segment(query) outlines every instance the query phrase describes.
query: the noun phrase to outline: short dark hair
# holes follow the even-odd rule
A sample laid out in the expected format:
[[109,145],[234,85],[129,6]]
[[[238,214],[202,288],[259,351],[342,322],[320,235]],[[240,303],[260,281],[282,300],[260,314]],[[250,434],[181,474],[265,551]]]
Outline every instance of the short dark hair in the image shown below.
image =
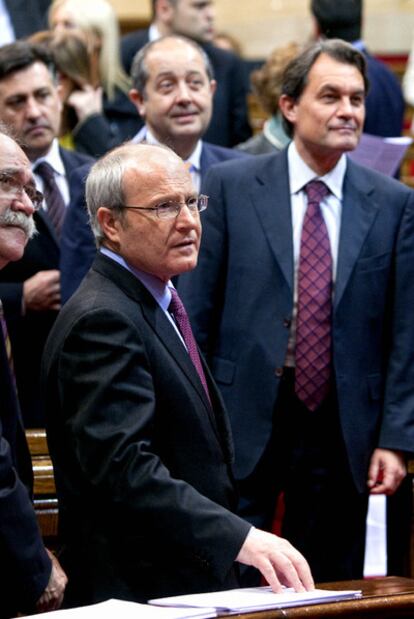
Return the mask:
[[[329,40],[322,40],[309,45],[287,65],[283,73],[282,78],[281,94],[286,95],[296,101],[299,100],[308,82],[308,77],[310,70],[321,54],[325,54],[335,60],[342,63],[351,65],[357,68],[363,78],[364,83],[365,95],[368,91],[369,85],[366,69],[366,62],[363,54],[347,42],[337,39],[331,39]],[[293,126],[291,122],[284,117],[283,120],[284,127],[289,136],[293,137]]]
[[317,22],[323,36],[330,39],[335,38],[339,38],[349,42],[355,41],[361,38],[362,18],[362,0],[311,0],[311,11]]
[[195,42],[192,40],[180,35],[168,35],[148,43],[137,52],[132,62],[131,71],[132,86],[144,96],[145,87],[149,76],[146,64],[147,55],[153,48],[161,42],[169,39],[183,42],[193,47],[200,55],[203,58],[206,72],[209,80],[214,79],[214,72],[209,58],[205,51]]
[[36,62],[40,62],[47,66],[53,76],[55,73],[55,68],[51,54],[42,45],[31,43],[27,41],[18,40],[14,42],[0,47],[0,80],[17,71],[23,70],[30,66]]

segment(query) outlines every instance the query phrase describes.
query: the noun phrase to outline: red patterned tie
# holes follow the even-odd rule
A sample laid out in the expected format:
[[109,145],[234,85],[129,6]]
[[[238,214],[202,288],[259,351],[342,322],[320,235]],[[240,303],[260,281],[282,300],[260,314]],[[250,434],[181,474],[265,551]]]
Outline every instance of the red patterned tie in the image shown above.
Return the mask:
[[34,171],[37,174],[43,179],[44,184],[43,191],[47,207],[47,213],[55,229],[58,238],[60,238],[65,212],[65,206],[63,198],[55,179],[53,169],[50,164],[44,161],[37,165]]
[[170,288],[171,294],[171,301],[168,310],[173,316],[181,333],[187,348],[190,357],[194,365],[206,393],[208,399],[211,405],[208,387],[201,361],[195,339],[193,334],[188,316],[184,306],[175,288]]
[[296,353],[295,390],[298,397],[313,412],[322,402],[328,394],[331,371],[331,323],[332,301],[332,259],[327,228],[320,209],[320,203],[329,193],[327,186],[321,181],[312,181],[305,186],[308,204],[304,219],[301,238],[298,278],[298,307],[296,333]]

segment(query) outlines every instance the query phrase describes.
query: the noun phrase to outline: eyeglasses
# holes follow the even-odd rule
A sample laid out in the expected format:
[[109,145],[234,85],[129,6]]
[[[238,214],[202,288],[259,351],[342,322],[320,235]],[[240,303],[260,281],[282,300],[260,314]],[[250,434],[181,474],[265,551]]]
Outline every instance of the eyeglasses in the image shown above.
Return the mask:
[[36,189],[35,185],[24,185],[14,176],[6,172],[0,172],[0,194],[8,198],[22,200],[23,193],[26,193],[33,206],[34,210],[40,209],[44,201],[44,197],[42,193]]
[[168,201],[161,203],[153,207],[146,207],[127,205],[122,205],[119,207],[125,209],[150,211],[156,214],[157,217],[162,220],[169,220],[177,218],[178,215],[183,207],[186,206],[192,214],[204,211],[208,205],[208,196],[204,195],[200,195],[197,197],[193,197],[182,203],[180,202]]

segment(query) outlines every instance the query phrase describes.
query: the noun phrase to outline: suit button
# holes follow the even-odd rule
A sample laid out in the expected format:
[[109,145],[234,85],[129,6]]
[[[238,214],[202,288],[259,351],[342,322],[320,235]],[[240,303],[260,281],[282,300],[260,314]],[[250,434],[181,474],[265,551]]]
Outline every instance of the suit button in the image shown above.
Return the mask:
[[279,367],[275,369],[275,373],[276,377],[282,377],[283,373],[283,367]]
[[286,328],[290,328],[291,324],[291,319],[287,318],[286,317],[283,321],[283,326]]

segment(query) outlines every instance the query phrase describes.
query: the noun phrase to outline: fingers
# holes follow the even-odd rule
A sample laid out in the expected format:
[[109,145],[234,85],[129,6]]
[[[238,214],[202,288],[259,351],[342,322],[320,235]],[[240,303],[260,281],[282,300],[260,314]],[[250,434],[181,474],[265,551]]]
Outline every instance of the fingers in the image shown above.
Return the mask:
[[30,278],[25,281],[23,285],[23,296],[26,309],[34,311],[39,311],[51,309],[60,309],[60,272],[57,270],[49,270],[47,271],[40,271]]
[[383,449],[376,449],[373,454],[370,465],[367,483],[371,494],[384,494],[389,495],[395,492],[406,475],[406,468],[404,459],[401,453]]
[[314,589],[314,583],[309,566],[305,559],[288,541],[269,533],[252,528],[247,536],[236,560],[247,565],[252,565],[260,571],[275,593],[282,592],[282,584],[299,592]]

